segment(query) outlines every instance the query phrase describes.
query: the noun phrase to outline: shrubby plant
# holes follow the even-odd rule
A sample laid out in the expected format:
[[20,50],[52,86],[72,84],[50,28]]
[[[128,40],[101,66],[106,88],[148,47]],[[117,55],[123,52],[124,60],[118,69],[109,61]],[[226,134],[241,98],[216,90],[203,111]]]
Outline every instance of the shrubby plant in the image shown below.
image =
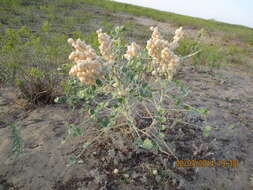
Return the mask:
[[4,85],[15,85],[20,89],[22,96],[29,100],[29,103],[38,104],[43,104],[52,103],[55,97],[58,95],[59,83],[66,75],[64,77],[56,72],[55,71],[59,65],[63,63],[65,58],[62,58],[62,53],[68,49],[65,43],[61,44],[66,38],[64,35],[53,33],[49,33],[50,27],[49,23],[45,21],[38,32],[34,33],[27,27],[22,27],[18,29],[6,29],[0,40],[0,53],[1,57],[0,64],[1,71],[0,78],[0,82]]
[[[116,27],[111,36],[103,32],[101,29],[96,32],[98,36],[100,55],[89,45],[80,39],[74,40],[68,38],[68,42],[75,50],[69,55],[69,59],[74,63],[69,73],[71,75],[70,84],[73,88],[73,94],[70,86],[68,95],[64,98],[57,98],[55,102],[67,101],[74,105],[73,102],[83,102],[83,108],[89,112],[84,115],[83,123],[90,123],[90,127],[87,131],[85,139],[85,147],[97,142],[106,137],[114,138],[111,134],[115,133],[126,138],[132,138],[135,144],[146,149],[159,151],[169,155],[174,155],[173,151],[164,140],[167,127],[180,120],[175,118],[180,116],[180,110],[188,111],[194,109],[190,106],[182,103],[182,99],[188,94],[187,87],[178,81],[171,81],[180,67],[185,57],[179,57],[173,51],[178,45],[178,41],[182,38],[183,34],[182,27],[177,30],[171,43],[161,37],[157,27],[150,27],[153,33],[151,38],[147,43],[146,49],[142,49],[139,45],[134,42],[125,48],[119,36],[124,27]],[[173,118],[172,115],[178,115]]]

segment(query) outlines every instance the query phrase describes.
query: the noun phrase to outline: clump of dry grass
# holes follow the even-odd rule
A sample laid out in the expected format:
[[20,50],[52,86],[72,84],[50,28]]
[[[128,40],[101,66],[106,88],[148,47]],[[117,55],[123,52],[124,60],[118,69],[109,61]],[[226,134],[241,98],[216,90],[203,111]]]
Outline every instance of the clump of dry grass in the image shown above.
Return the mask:
[[35,79],[31,77],[25,77],[17,82],[17,84],[21,92],[21,95],[26,99],[32,104],[37,105],[50,104],[54,103],[54,99],[59,95],[55,90],[56,88],[56,84],[46,78],[39,79]]

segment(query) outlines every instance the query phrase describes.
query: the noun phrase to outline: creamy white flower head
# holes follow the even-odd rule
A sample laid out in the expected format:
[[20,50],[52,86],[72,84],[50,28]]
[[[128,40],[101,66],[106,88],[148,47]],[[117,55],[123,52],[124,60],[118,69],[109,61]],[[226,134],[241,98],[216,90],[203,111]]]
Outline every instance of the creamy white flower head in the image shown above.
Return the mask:
[[124,56],[125,58],[129,60],[133,58],[133,57],[137,57],[140,52],[140,46],[138,45],[134,42],[132,42],[132,44],[128,46],[127,47],[127,51],[125,55]]
[[150,40],[147,41],[147,45],[146,47],[150,56],[155,60],[157,61],[157,63],[158,65],[161,60],[161,51],[165,48],[169,46],[169,42],[163,39],[158,30],[158,27],[150,27],[151,31],[153,31],[152,35]]
[[177,37],[182,38],[184,34],[183,29],[184,28],[180,27],[175,31],[175,36],[179,36]]
[[97,56],[95,50],[90,46],[85,43],[86,42],[79,39],[76,40],[76,41],[69,37],[68,42],[75,50],[69,55],[69,59],[76,62],[80,60],[85,60],[87,59],[92,60],[97,59]]
[[147,45],[146,47],[148,51],[149,56],[154,60],[152,60],[153,70],[152,75],[163,75],[167,77],[170,81],[172,79],[174,75],[177,71],[179,67],[179,60],[178,56],[174,54],[173,50],[177,47],[178,47],[178,41],[182,38],[183,34],[182,27],[181,27],[175,31],[175,37],[174,35],[173,40],[170,44],[167,40],[163,39],[163,38],[159,32],[158,27],[150,27],[150,30],[153,32],[150,40],[147,41]]
[[175,32],[175,34],[173,38],[173,42],[170,44],[170,48],[172,49],[176,49],[177,48],[179,44],[177,43],[181,40],[179,39],[182,39],[184,34],[183,29],[181,26],[180,28],[178,28]]
[[78,77],[80,81],[89,85],[95,83],[101,72],[101,63],[94,49],[89,45],[88,45],[83,41],[79,39],[76,40],[76,41],[71,38],[69,40],[68,38],[68,42],[75,50],[69,55],[69,59],[75,62],[75,65],[70,69],[69,74],[69,75]]
[[96,31],[98,38],[98,40],[100,44],[99,49],[102,56],[105,60],[109,62],[113,61],[112,50],[113,46],[113,42],[110,36],[105,33],[102,32],[102,29],[100,29]]
[[71,76],[75,76],[78,77],[81,82],[91,85],[89,84],[95,84],[97,78],[99,78],[102,70],[101,69],[101,63],[100,63],[96,60],[79,60],[76,65],[74,65],[71,69],[69,73]]
[[70,38],[67,40],[70,45],[72,45],[74,42],[75,41],[71,38]]

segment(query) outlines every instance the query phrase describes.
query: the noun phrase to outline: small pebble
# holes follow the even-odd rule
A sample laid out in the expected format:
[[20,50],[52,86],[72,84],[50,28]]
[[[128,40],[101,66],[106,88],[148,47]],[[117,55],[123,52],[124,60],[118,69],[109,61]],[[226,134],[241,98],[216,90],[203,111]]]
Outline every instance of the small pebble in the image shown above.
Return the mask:
[[118,169],[114,169],[113,173],[116,174],[118,174],[119,170]]
[[157,170],[153,170],[153,175],[157,175],[158,173],[158,171]]

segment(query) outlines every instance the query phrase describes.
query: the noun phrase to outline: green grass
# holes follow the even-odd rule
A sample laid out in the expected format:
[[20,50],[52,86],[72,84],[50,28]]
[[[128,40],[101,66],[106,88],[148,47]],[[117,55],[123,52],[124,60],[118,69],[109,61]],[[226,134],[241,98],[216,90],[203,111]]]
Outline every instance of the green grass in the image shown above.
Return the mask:
[[[35,25],[39,24],[41,20],[47,20],[50,22],[55,23],[61,28],[71,29],[87,23],[94,15],[98,17],[92,10],[87,8],[93,7],[93,11],[100,9],[112,12],[126,12],[138,16],[144,16],[161,21],[168,21],[178,26],[183,26],[198,29],[205,28],[208,32],[220,31],[224,32],[224,39],[236,39],[248,43],[253,44],[253,29],[243,26],[224,23],[213,20],[209,20],[186,16],[168,12],[160,11],[154,9],[141,7],[128,4],[115,2],[107,0],[49,0],[51,1],[43,0],[39,1],[31,0],[2,0],[0,3],[0,22],[4,25],[11,25],[14,27],[20,25],[32,24]],[[107,17],[105,14],[101,17]],[[59,24],[65,25],[60,27]]]
[[228,38],[233,39],[237,38],[245,42],[253,43],[253,29],[244,26],[229,24],[221,22],[218,22],[214,20],[209,20],[203,19],[187,16],[177,14],[168,12],[160,11],[154,9],[141,7],[123,3],[119,3],[107,0],[82,0],[85,2],[92,5],[101,7],[108,10],[115,12],[119,12],[120,11],[129,13],[134,15],[141,16],[146,16],[156,20],[163,21],[169,21],[179,26],[185,26],[194,27],[198,29],[204,28],[209,31],[222,31],[228,33],[227,36]]

